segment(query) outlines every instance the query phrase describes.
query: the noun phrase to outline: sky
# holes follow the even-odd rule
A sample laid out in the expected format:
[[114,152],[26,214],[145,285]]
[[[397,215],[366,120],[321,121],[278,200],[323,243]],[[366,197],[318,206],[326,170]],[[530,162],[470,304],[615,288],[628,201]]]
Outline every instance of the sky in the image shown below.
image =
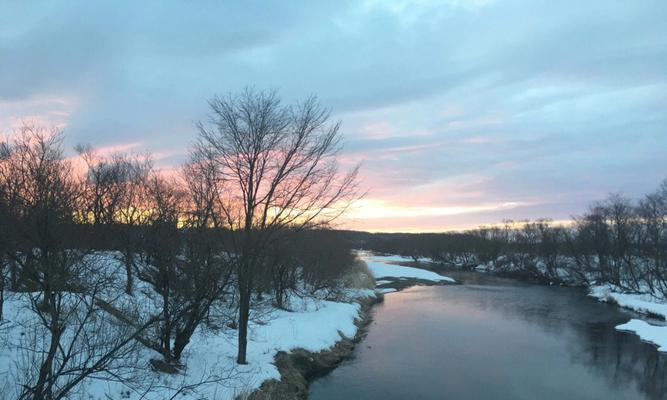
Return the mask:
[[667,6],[666,0],[602,1],[481,0],[241,1],[141,1],[67,1],[31,2],[0,0],[0,133],[8,135],[24,122],[64,128],[68,146],[87,143],[103,151],[152,152],[158,166],[174,169],[184,161],[196,135],[195,122],[207,118],[207,99],[251,86],[260,89],[277,89],[287,104],[314,94],[332,111],[332,120],[341,120],[345,147],[339,161],[347,168],[361,162],[361,186],[369,192],[338,225],[343,228],[377,231],[440,231],[465,229],[506,220],[547,217],[558,221],[582,214],[590,203],[618,191],[634,199],[656,189],[667,176]]

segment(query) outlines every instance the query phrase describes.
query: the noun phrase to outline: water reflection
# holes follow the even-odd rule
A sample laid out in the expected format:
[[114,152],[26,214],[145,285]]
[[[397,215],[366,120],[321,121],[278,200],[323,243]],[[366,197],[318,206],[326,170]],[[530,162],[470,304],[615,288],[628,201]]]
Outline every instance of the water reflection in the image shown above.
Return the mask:
[[360,399],[605,399],[667,399],[667,357],[659,354],[653,346],[643,343],[634,335],[615,331],[614,326],[629,320],[631,313],[590,300],[580,289],[537,286],[471,273],[459,273],[453,278],[467,282],[462,286],[417,287],[398,294],[388,295],[385,302],[375,310],[375,319],[368,336],[356,351],[356,358],[311,385],[311,398],[316,400],[349,398]]

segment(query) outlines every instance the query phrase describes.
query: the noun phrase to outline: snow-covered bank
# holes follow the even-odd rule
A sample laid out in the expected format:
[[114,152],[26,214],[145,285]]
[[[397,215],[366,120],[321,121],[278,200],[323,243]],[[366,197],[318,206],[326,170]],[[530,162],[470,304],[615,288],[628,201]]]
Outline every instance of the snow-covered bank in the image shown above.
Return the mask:
[[[393,264],[397,262],[410,262],[414,260],[406,257],[391,255],[393,256],[379,256],[364,252],[357,253],[367,265],[376,280],[401,280],[408,279],[433,282],[435,283],[442,282],[455,283],[454,279],[423,269]],[[420,260],[423,261],[431,261],[429,260]]]
[[[227,326],[203,326],[196,331],[184,353],[182,371],[176,374],[158,373],[151,369],[149,360],[162,358],[156,351],[144,347],[134,358],[125,360],[127,364],[139,365],[140,369],[131,385],[120,383],[108,376],[85,379],[77,389],[76,395],[89,400],[158,400],[174,398],[186,400],[229,400],[256,390],[267,380],[281,378],[278,368],[274,363],[276,354],[297,349],[318,352],[332,348],[345,337],[354,338],[359,328],[355,321],[363,317],[360,301],[376,297],[373,289],[347,289],[340,301],[320,300],[308,297],[294,297],[289,304],[291,311],[266,307],[255,315],[249,327],[248,365],[237,365],[235,361],[237,349],[237,330]],[[38,331],[30,328],[38,325],[33,313],[27,311],[30,300],[26,294],[8,293],[4,306],[4,320],[0,328],[0,399],[16,398],[24,367],[31,368],[25,351],[26,347],[37,349],[44,345]],[[133,297],[116,292],[114,305],[131,302],[145,305],[144,310],[152,309],[148,289],[138,285]],[[98,255],[107,269],[123,268],[110,253]],[[98,318],[112,318],[100,310]]]
[[[647,294],[623,293],[617,288],[611,285],[603,285],[593,286],[589,288],[589,295],[601,301],[613,303],[623,308],[629,309],[641,314],[667,319],[667,304],[654,296]],[[635,333],[642,340],[653,344],[657,346],[659,352],[667,352],[667,326],[650,324],[649,322],[638,319],[631,319],[629,322],[616,326],[616,330]]]
[[[215,334],[200,331],[193,337],[185,358],[187,367],[184,373],[175,375],[161,374],[152,371],[144,383],[154,381],[150,385],[161,389],[155,389],[142,398],[159,400],[172,397],[181,388],[192,385],[193,389],[187,390],[178,396],[179,399],[232,399],[236,396],[259,388],[264,381],[270,379],[280,379],[280,374],[274,362],[275,355],[281,351],[288,352],[296,348],[302,348],[312,352],[318,352],[332,347],[344,337],[354,337],[358,329],[354,321],[360,317],[361,306],[356,302],[348,303],[308,299],[304,301],[300,310],[295,311],[273,310],[261,320],[250,325],[248,353],[249,365],[235,365],[237,345],[236,330],[226,329]],[[142,392],[112,381],[90,380],[83,384],[81,392],[86,394],[86,399],[94,400],[141,399]],[[16,379],[16,363],[22,359],[19,347],[3,344],[0,350],[0,381],[5,388]],[[6,318],[11,319],[17,318],[24,306],[19,296],[11,296],[5,305]],[[17,324],[8,323],[3,326],[3,336],[11,341],[22,337],[22,327]],[[151,358],[158,358],[157,353],[147,350],[143,354],[145,364]],[[369,292],[360,292],[361,296],[368,296]],[[200,384],[203,380],[212,380],[210,383]]]
[[589,289],[589,295],[601,301],[615,303],[622,307],[635,311],[642,314],[653,315],[667,319],[667,303],[661,301],[654,296],[647,294],[624,293],[619,289],[611,285],[603,285],[591,286]]
[[660,326],[652,325],[643,320],[633,319],[627,323],[616,326],[616,329],[620,331],[625,331],[632,332],[639,336],[644,341],[656,345],[659,352],[667,352],[667,326]]
[[265,381],[260,388],[247,397],[243,397],[244,400],[304,399],[308,397],[308,389],[309,383],[313,378],[324,375],[334,369],[343,361],[353,356],[356,344],[364,338],[369,324],[372,320],[370,310],[374,304],[382,301],[382,296],[371,297],[359,300],[361,311],[360,318],[355,321],[357,329],[355,336],[344,335],[335,345],[322,351],[311,351],[301,348],[293,349],[289,352],[278,352],[274,359],[274,363],[280,372],[281,380],[273,379]]

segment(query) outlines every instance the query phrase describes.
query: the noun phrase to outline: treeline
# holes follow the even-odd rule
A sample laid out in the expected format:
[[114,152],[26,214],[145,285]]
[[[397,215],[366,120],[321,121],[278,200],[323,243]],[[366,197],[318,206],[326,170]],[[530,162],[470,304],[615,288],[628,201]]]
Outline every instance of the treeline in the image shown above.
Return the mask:
[[656,191],[635,202],[621,195],[615,194],[594,204],[582,215],[577,217],[568,225],[558,225],[547,219],[532,221],[507,221],[501,226],[482,227],[462,233],[419,234],[349,234],[358,246],[381,252],[399,254],[417,259],[424,257],[447,266],[471,269],[485,269],[547,281],[586,285],[608,283],[626,291],[651,293],[658,296],[667,297],[667,180]]
[[[350,245],[340,234],[326,229],[329,222],[341,214],[356,195],[356,170],[341,175],[335,163],[339,140],[338,123],[328,124],[329,114],[312,98],[293,106],[282,105],[275,92],[246,91],[238,95],[211,99],[211,122],[198,124],[199,135],[188,162],[175,174],[155,169],[150,157],[130,154],[105,155],[80,145],[77,157],[65,157],[62,131],[25,126],[0,147],[0,311],[7,291],[24,300],[28,310],[22,320],[25,342],[20,342],[23,371],[16,377],[15,396],[22,399],[65,399],[86,378],[119,380],[130,384],[141,348],[151,348],[163,357],[150,361],[156,369],[174,372],[180,370],[183,352],[198,329],[209,330],[227,326],[238,330],[238,363],[246,363],[248,324],[253,314],[268,306],[288,308],[290,296],[332,298],[340,293],[341,278],[352,263]],[[201,377],[209,382],[217,377]]]

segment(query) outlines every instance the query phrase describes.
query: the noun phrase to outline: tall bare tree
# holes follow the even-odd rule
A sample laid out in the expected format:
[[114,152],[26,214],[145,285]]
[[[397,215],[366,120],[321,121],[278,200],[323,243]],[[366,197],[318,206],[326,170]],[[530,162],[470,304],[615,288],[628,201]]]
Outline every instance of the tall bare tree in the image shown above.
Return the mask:
[[302,229],[329,223],[341,215],[358,195],[356,180],[358,166],[345,173],[340,173],[337,161],[340,145],[339,123],[329,123],[330,114],[313,96],[295,105],[283,105],[276,92],[247,89],[239,94],[213,98],[209,102],[211,113],[209,121],[198,124],[199,139],[196,151],[202,159],[210,160],[217,167],[216,179],[221,188],[220,207],[223,225],[233,231],[231,260],[235,267],[239,294],[239,326],[237,363],[247,363],[246,351],[248,326],[255,274],[266,262],[267,247],[287,229]]

